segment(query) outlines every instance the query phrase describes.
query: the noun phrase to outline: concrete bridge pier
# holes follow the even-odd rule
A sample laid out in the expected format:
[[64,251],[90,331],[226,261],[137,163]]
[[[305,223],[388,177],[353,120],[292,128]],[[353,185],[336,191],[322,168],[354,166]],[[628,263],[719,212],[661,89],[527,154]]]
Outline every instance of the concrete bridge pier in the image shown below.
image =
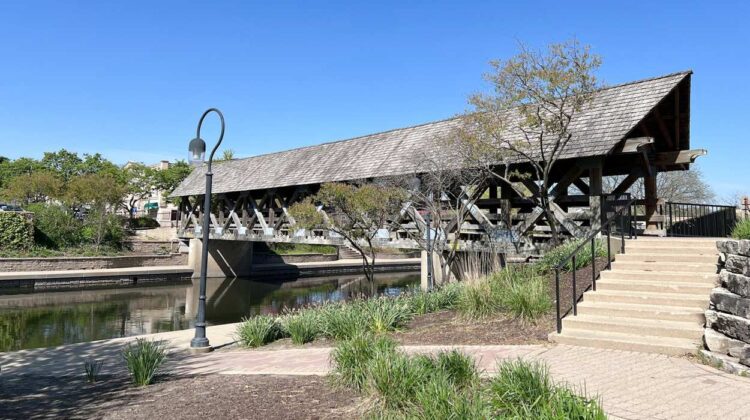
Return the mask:
[[[207,265],[207,277],[245,277],[250,275],[253,261],[253,242],[247,241],[242,241],[220,240],[213,239],[209,241],[209,249]],[[198,239],[190,239],[189,250],[188,264],[193,270],[193,278],[200,277],[201,256],[202,248],[202,241]]]
[[[427,265],[428,259],[428,255],[426,251],[422,250],[420,256],[421,254],[421,263],[420,267],[421,279],[420,285],[422,290],[428,290],[428,270]],[[442,267],[438,253],[433,252],[432,259],[433,257],[433,285],[439,285],[442,277]]]

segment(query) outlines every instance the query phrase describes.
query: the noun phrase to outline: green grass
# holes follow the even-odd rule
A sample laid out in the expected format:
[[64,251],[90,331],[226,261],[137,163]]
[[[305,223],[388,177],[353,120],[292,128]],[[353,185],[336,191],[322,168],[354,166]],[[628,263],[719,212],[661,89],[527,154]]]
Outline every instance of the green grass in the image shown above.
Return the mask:
[[552,309],[552,300],[548,293],[546,277],[540,274],[535,266],[509,266],[508,268],[499,272],[492,276],[491,281],[498,283],[494,288],[499,298],[500,307],[505,311],[525,321],[533,321],[547,313]]
[[457,302],[457,308],[462,315],[470,319],[482,319],[500,313],[507,313],[526,321],[534,321],[550,311],[552,307],[552,302],[547,289],[547,279],[540,272],[536,266],[524,265],[509,265],[504,269],[468,284],[462,289]]
[[745,219],[738,222],[735,226],[732,232],[731,237],[736,239],[745,240],[750,240],[750,219]]
[[440,419],[508,418],[517,419],[606,419],[598,399],[579,395],[574,389],[552,382],[546,365],[518,360],[498,364],[498,375],[487,381],[481,381],[474,359],[455,350],[434,355],[409,355],[397,349],[394,341],[382,335],[364,334],[339,343],[332,353],[333,376],[337,384],[354,389],[374,402],[368,417],[382,419],[398,419],[407,418],[431,420]]
[[103,361],[90,359],[84,360],[84,366],[85,376],[88,383],[94,383],[97,381],[99,373],[103,364]]
[[269,243],[268,246],[272,251],[280,255],[316,254],[327,254],[325,255],[337,254],[338,251],[336,246],[293,243]]
[[165,345],[161,342],[154,341],[150,341],[140,338],[133,343],[127,344],[123,351],[123,356],[126,362],[126,365],[134,384],[140,386],[145,386],[150,384],[161,366],[166,359],[167,353]]
[[43,258],[66,257],[87,257],[110,256],[115,256],[127,254],[122,249],[108,245],[100,245],[98,249],[95,246],[86,244],[87,245],[74,246],[57,249],[46,247],[41,245],[37,245],[25,250],[0,250],[0,258]]
[[377,354],[390,354],[395,353],[396,343],[391,339],[385,336],[374,336],[370,334],[361,334],[350,339],[341,341],[333,351],[331,355],[331,359],[333,363],[333,372],[337,383],[356,390],[361,391],[365,388],[369,375],[369,363]]
[[274,317],[266,315],[258,315],[253,317],[243,319],[241,323],[237,326],[236,334],[239,342],[244,346],[253,348],[261,346],[271,342],[278,338],[281,334],[281,329],[278,320]]
[[597,399],[591,399],[578,395],[572,390],[564,386],[554,384],[550,378],[548,368],[540,363],[531,363],[519,360],[498,364],[498,375],[491,380],[488,389],[489,400],[488,402],[494,416],[504,418],[585,419],[607,419]]
[[283,331],[289,336],[294,344],[301,345],[313,341],[322,334],[320,326],[320,318],[318,312],[314,309],[306,309],[290,313],[283,317],[281,322]]

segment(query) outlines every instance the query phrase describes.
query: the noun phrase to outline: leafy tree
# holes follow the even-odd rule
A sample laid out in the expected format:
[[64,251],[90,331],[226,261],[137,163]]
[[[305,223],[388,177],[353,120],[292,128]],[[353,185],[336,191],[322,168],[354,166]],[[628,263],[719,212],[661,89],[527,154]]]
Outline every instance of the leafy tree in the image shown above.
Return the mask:
[[156,177],[158,171],[140,163],[129,163],[123,170],[125,181],[126,196],[123,200],[122,206],[128,213],[132,220],[136,203],[151,196],[157,182]]
[[[546,51],[532,51],[522,45],[519,54],[507,60],[491,62],[493,71],[485,76],[492,86],[491,93],[474,95],[469,100],[474,109],[463,116],[465,125],[457,137],[457,149],[469,166],[482,169],[520,194],[525,194],[515,183],[520,180],[530,180],[535,184],[534,193],[530,198],[542,209],[551,231],[553,244],[558,243],[558,223],[554,214],[554,203],[550,200],[551,174],[555,164],[563,154],[572,136],[569,129],[571,121],[591,99],[599,85],[594,73],[601,64],[600,58],[590,53],[588,46],[583,46],[575,41],[550,45]],[[521,163],[530,169],[522,172],[517,169]]]
[[156,189],[167,192],[171,192],[192,172],[192,168],[188,163],[183,160],[179,160],[169,165],[169,168],[157,171],[154,175],[155,185]]
[[45,169],[43,164],[37,160],[30,158],[23,157],[14,160],[10,160],[0,163],[0,188],[4,187],[9,183],[11,179],[19,175],[26,174],[30,174],[37,171],[41,171]]
[[[121,239],[122,224],[118,217],[108,211],[117,207],[128,189],[121,181],[110,175],[87,174],[74,177],[69,181],[66,195],[67,200],[73,208],[86,209],[85,224],[87,228],[86,236],[95,244],[97,249],[106,240],[116,241]],[[117,228],[119,222],[119,232]]]
[[66,182],[72,178],[72,177],[80,174],[80,170],[83,160],[79,157],[77,153],[67,151],[66,149],[62,149],[56,152],[45,152],[41,161],[41,164],[49,171],[56,173]]
[[[327,183],[322,185],[317,194],[291,206],[290,213],[299,227],[306,229],[324,227],[342,237],[361,254],[364,273],[369,281],[373,282],[377,243],[376,239],[379,230],[385,228],[393,221],[398,219],[406,194],[404,190],[396,187],[367,183],[359,186],[341,183]],[[318,204],[323,207],[319,212]]]
[[47,202],[49,198],[59,198],[62,191],[62,183],[59,178],[49,171],[39,171],[20,175],[11,178],[7,185],[2,192],[2,196],[12,200],[16,200],[26,204]]

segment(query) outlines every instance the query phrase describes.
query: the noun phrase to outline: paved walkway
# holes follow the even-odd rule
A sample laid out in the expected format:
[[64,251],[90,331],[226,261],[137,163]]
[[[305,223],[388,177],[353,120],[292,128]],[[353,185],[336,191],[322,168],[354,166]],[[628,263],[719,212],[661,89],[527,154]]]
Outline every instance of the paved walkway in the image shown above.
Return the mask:
[[[686,359],[652,354],[559,345],[508,346],[404,346],[405,351],[412,353],[430,353],[449,348],[457,348],[475,357],[481,369],[489,375],[494,372],[498,361],[520,358],[546,362],[556,380],[584,389],[590,395],[599,395],[607,412],[615,419],[750,419],[750,379],[728,374]],[[308,348],[281,350],[242,350],[226,349],[203,355],[191,356],[186,351],[193,334],[192,329],[152,335],[148,339],[166,340],[172,353],[168,369],[177,375],[214,374],[231,374],[324,375],[330,371],[329,355],[331,348]],[[106,361],[101,374],[125,374],[121,354],[122,346],[135,338],[123,338],[44,349],[27,350],[0,354],[1,375],[39,375],[44,376],[83,375],[83,359],[91,357]],[[208,335],[213,345],[220,346],[232,343],[235,324],[208,327]]]

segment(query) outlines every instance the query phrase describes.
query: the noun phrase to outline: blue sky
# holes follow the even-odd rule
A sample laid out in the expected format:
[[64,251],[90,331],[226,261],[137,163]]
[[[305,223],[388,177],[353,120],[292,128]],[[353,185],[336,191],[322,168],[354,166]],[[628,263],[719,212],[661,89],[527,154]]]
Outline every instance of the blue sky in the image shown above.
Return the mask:
[[[490,2],[383,1],[379,2],[123,1],[1,1],[0,13],[0,155],[41,157],[43,152],[64,147],[77,152],[100,152],[116,162],[183,158],[201,112],[212,105],[223,110],[228,123],[225,144],[241,157],[350,137],[449,117],[466,109],[466,96],[487,87],[481,77],[491,59],[508,57],[516,52],[518,40],[535,47],[576,37],[604,57],[601,78],[610,85],[687,69],[693,69],[691,146],[710,150],[699,165],[720,196],[739,191],[750,193],[748,120],[750,92],[750,5],[746,2],[645,1],[641,2],[562,2],[558,1]],[[206,125],[206,138],[217,132],[214,123]]]

